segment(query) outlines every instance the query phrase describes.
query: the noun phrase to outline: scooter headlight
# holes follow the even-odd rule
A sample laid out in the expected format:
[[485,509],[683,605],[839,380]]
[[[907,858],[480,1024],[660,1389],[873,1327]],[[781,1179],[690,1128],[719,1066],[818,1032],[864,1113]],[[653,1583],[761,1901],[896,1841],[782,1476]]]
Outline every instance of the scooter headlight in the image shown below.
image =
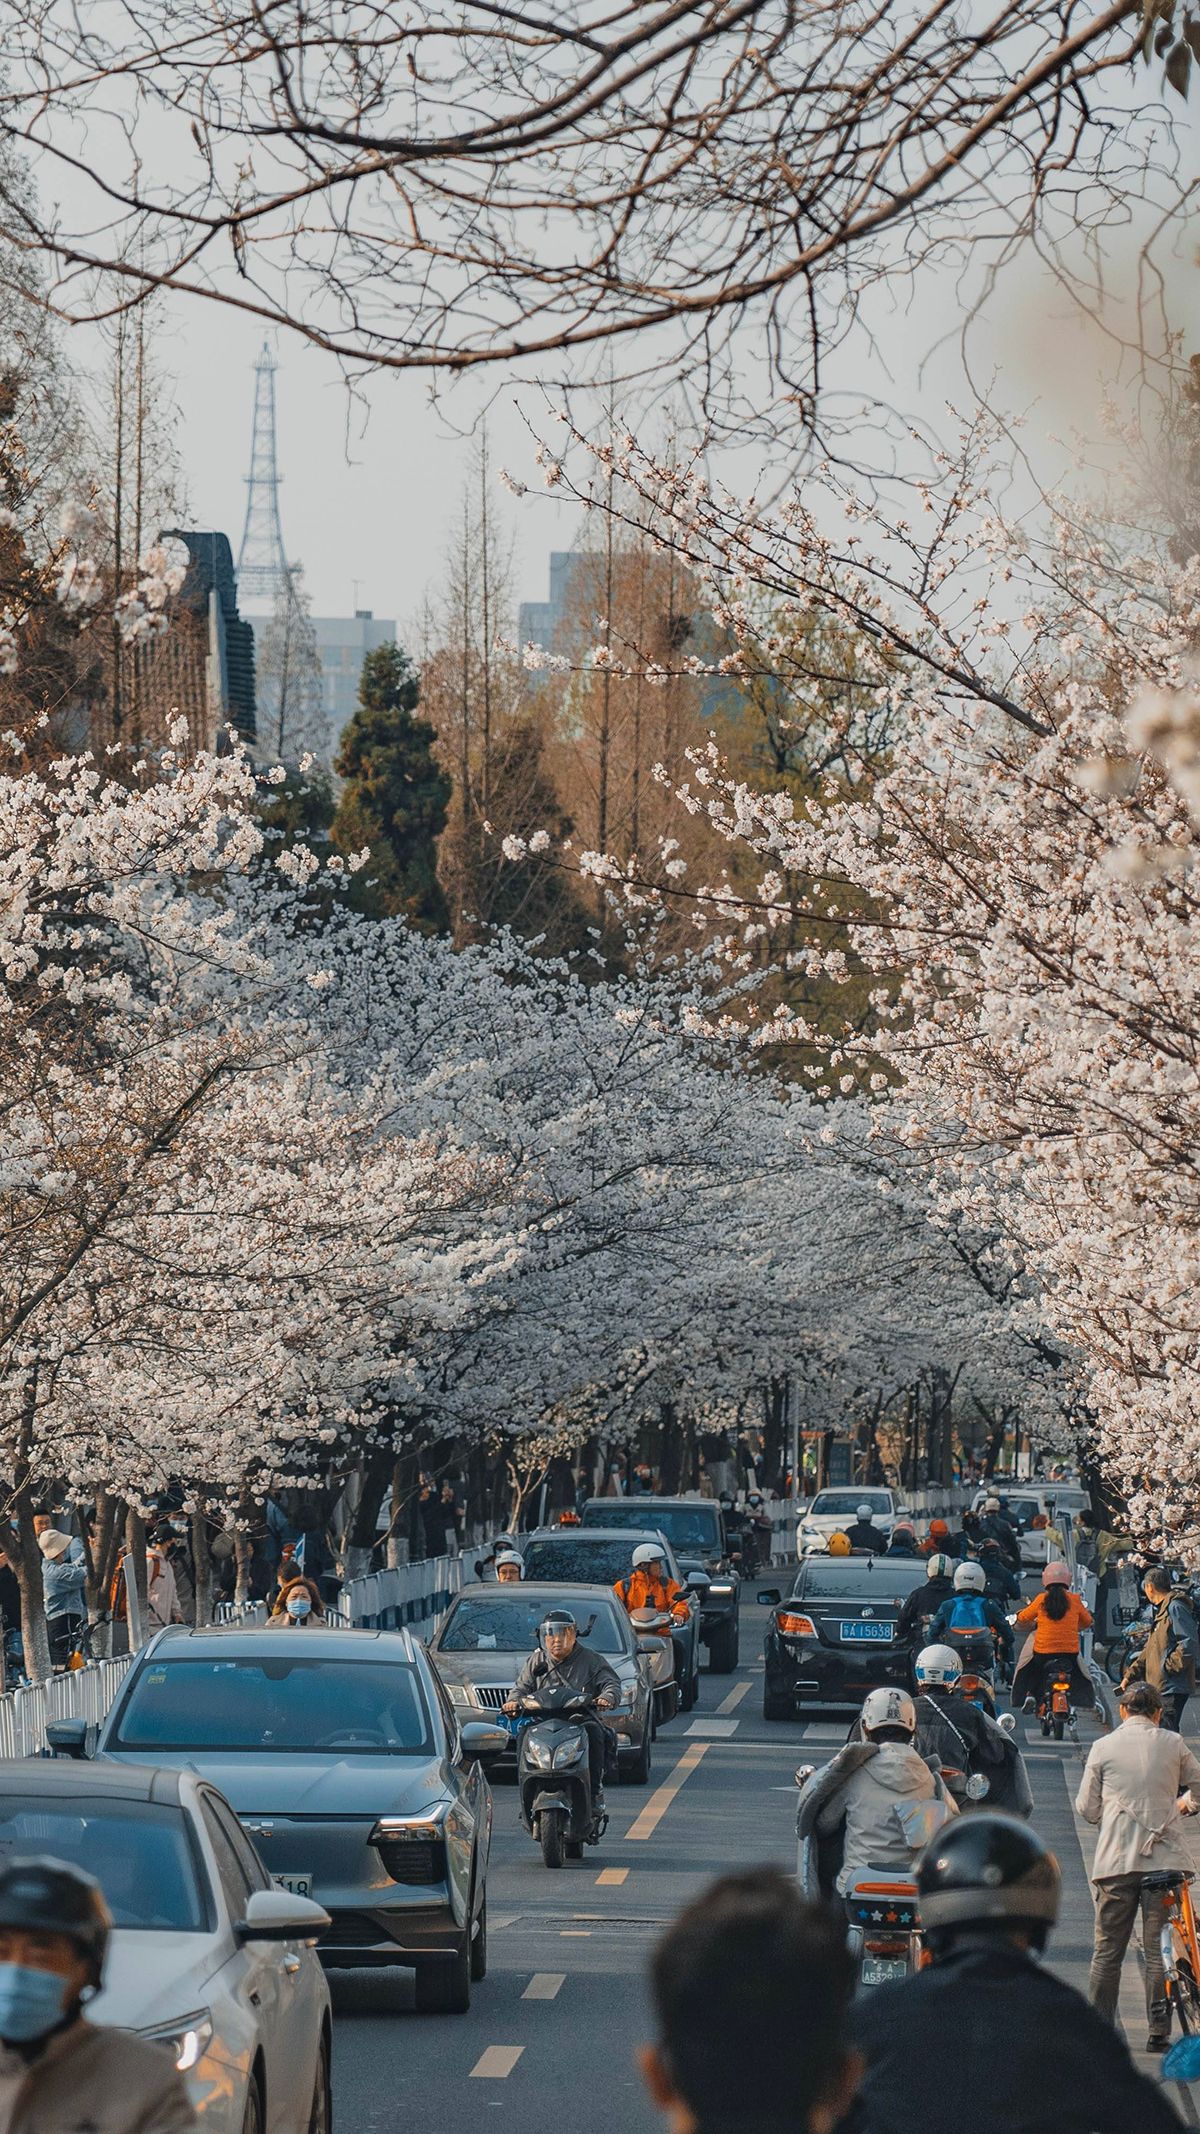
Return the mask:
[[585,1738],[580,1734],[569,1738],[556,1748],[553,1755],[553,1769],[558,1770],[569,1768],[581,1760],[586,1750]]
[[549,1745],[528,1738],[523,1748],[526,1764],[534,1768],[551,1768],[552,1753]]

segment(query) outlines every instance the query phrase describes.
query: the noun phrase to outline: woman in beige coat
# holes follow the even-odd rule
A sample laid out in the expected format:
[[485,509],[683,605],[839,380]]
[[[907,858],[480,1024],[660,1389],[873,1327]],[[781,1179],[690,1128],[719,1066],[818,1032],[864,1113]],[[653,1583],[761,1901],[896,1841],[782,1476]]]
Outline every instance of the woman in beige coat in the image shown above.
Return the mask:
[[1130,1684],[1121,1692],[1121,1725],[1092,1745],[1075,1805],[1079,1815],[1100,1828],[1092,1872],[1096,1900],[1094,1949],[1088,1996],[1100,2013],[1115,2020],[1122,1963],[1139,1908],[1142,1916],[1149,2050],[1164,2050],[1170,2040],[1160,1940],[1163,1915],[1163,1892],[1145,1886],[1145,1877],[1192,1866],[1179,1816],[1196,1805],[1186,1790],[1200,1783],[1200,1763],[1182,1737],[1161,1728],[1162,1704],[1158,1690],[1144,1681]]

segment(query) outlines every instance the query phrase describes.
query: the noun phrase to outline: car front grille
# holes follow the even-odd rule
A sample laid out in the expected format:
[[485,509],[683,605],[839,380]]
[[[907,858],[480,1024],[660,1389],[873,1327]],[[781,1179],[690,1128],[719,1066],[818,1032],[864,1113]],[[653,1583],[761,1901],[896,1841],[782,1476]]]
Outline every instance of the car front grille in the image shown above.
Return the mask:
[[505,1703],[513,1694],[511,1686],[485,1684],[487,1685],[475,1685],[474,1694],[480,1705],[491,1709],[502,1709]]

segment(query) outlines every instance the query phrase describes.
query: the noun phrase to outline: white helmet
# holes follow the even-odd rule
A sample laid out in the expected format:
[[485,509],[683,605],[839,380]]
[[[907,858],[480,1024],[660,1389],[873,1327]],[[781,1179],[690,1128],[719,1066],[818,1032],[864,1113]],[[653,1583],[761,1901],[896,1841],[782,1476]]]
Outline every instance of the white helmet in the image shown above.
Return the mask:
[[935,1644],[927,1647],[920,1652],[914,1663],[915,1678],[921,1687],[954,1687],[962,1676],[962,1664],[958,1654],[945,1644]]
[[874,1516],[872,1506],[865,1502],[856,1506],[856,1519],[873,1524]]
[[928,1559],[926,1569],[926,1578],[930,1580],[937,1578],[950,1578],[953,1574],[953,1559],[944,1553],[935,1553]]
[[661,1545],[648,1543],[635,1547],[632,1556],[632,1565],[634,1569],[662,1562],[664,1558],[664,1552]]
[[515,1567],[523,1578],[523,1559],[515,1550],[505,1550],[497,1553],[494,1560],[497,1571],[502,1568]]
[[965,1561],[958,1566],[954,1574],[954,1588],[956,1592],[966,1591],[983,1592],[986,1588],[986,1574],[981,1564],[973,1561]]
[[861,1715],[861,1729],[864,1736],[869,1736],[886,1727],[899,1727],[911,1736],[916,1733],[917,1715],[913,1700],[906,1692],[898,1688],[880,1688],[870,1692],[864,1702]]
[[983,1510],[988,1513],[1000,1512],[1001,1508],[1001,1500],[996,1495],[991,1495],[985,1498],[983,1506]]

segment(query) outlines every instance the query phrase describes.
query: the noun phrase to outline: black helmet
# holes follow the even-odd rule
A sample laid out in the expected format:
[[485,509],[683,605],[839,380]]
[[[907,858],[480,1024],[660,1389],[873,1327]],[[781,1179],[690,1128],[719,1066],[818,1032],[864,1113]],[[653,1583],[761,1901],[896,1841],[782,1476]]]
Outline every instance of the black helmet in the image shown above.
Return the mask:
[[956,1818],[940,1831],[923,1855],[917,1875],[922,1926],[930,1930],[998,1920],[1054,1923],[1059,1913],[1061,1876],[1057,1859],[1040,1838],[1016,1817],[998,1813],[974,1813]]
[[91,1961],[93,1983],[99,1985],[112,1922],[110,1913],[99,1885],[91,1876],[73,1866],[51,1857],[10,1860],[0,1871],[0,1928],[57,1933],[69,1937]]
[[577,1628],[576,1620],[569,1611],[561,1609],[551,1609],[540,1623],[540,1635],[544,1637],[550,1634]]

